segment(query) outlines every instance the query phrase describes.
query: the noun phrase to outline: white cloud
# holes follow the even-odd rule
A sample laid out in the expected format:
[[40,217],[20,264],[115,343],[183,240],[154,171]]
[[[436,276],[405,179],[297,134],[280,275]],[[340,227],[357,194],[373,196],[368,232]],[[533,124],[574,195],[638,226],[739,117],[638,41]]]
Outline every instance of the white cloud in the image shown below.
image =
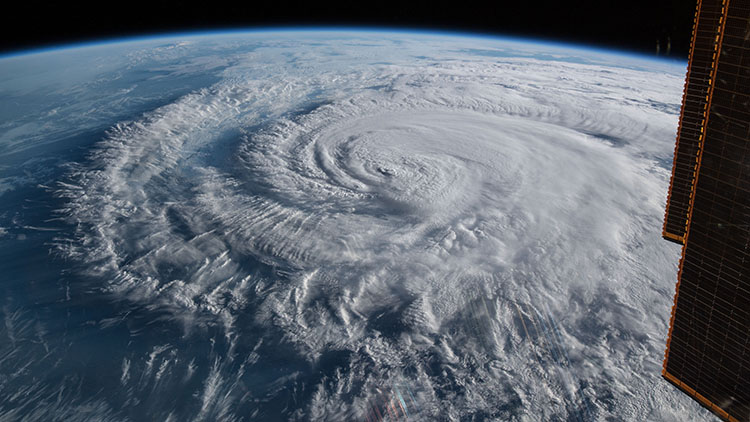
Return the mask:
[[[478,57],[456,52],[441,53],[439,39],[425,46],[408,43],[400,53],[388,56],[393,46],[340,48],[342,55],[320,61],[320,51],[338,49],[333,41],[320,47],[279,46],[237,61],[221,83],[182,98],[140,119],[115,126],[60,194],[70,199],[64,213],[81,224],[76,244],[60,243],[68,255],[82,260],[108,284],[105,288],[133,301],[162,309],[187,326],[222,326],[232,346],[243,336],[240,318],[265,328],[267,337],[287,340],[301,361],[313,367],[334,353],[346,354],[338,369],[310,389],[317,391],[305,405],[322,420],[337,415],[364,417],[368,400],[386,393],[376,391],[397,382],[407,385],[420,409],[410,411],[427,419],[439,415],[460,419],[466,416],[552,418],[568,415],[646,419],[675,393],[658,376],[678,251],[659,238],[668,171],[657,164],[671,155],[676,115],[667,105],[679,104],[682,77],[662,72],[521,58]],[[230,410],[229,376],[217,362],[203,383],[200,419],[216,408]],[[412,50],[435,59],[432,65],[405,59]],[[686,408],[674,407],[676,419],[696,418]]]

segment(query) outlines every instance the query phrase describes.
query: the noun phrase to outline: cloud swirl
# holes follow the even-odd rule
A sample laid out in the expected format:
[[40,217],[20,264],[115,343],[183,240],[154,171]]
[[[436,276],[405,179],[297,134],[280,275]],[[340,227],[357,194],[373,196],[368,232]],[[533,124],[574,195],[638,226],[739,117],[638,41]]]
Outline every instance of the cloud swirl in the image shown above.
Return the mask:
[[[497,57],[456,50],[441,54],[439,39],[428,46],[409,45],[403,48],[429,52],[426,57],[392,59],[382,45],[357,47],[358,54],[327,66],[319,54],[339,48],[333,41],[317,47],[279,46],[257,54],[271,61],[290,50],[297,59],[262,72],[255,57],[237,61],[217,84],[184,96],[137,119],[114,126],[83,163],[76,165],[58,193],[68,201],[61,212],[79,227],[73,238],[59,242],[60,252],[80,263],[82,273],[101,281],[97,289],[178,322],[188,337],[209,329],[222,351],[213,351],[195,388],[202,404],[191,416],[194,420],[254,416],[287,420],[401,419],[427,420],[648,418],[667,415],[660,402],[682,411],[658,376],[677,251],[658,240],[680,89],[682,75],[594,62],[574,63],[561,58]],[[172,343],[123,361],[118,379],[134,391],[187,382],[197,365]],[[269,367],[280,367],[273,377],[259,375]]]

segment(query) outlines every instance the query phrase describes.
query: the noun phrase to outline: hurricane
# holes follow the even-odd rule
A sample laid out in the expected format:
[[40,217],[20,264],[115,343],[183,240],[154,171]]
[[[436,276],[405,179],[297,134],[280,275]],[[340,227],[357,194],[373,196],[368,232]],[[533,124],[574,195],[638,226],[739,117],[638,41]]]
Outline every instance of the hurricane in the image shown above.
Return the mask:
[[[57,205],[51,211],[65,227],[48,241],[49,251],[76,281],[65,286],[67,307],[95,300],[100,311],[87,319],[94,332],[60,340],[45,353],[71,359],[69,341],[97,343],[95,329],[116,340],[93,366],[102,378],[67,372],[32,384],[23,373],[3,375],[0,385],[27,384],[27,394],[0,400],[0,419],[12,420],[32,408],[37,416],[108,420],[363,420],[703,420],[692,404],[659,378],[679,250],[659,239],[684,70],[678,66],[598,52],[528,44],[452,36],[355,33],[304,37],[298,34],[196,39],[151,47],[129,46],[128,64],[147,63],[170,75],[206,73],[213,77],[126,117],[113,118],[79,158],[62,163],[59,177],[44,186]],[[5,305],[6,334],[18,340],[54,330],[20,324],[25,317]],[[2,346],[4,364],[39,369],[38,348],[24,355],[10,342]]]

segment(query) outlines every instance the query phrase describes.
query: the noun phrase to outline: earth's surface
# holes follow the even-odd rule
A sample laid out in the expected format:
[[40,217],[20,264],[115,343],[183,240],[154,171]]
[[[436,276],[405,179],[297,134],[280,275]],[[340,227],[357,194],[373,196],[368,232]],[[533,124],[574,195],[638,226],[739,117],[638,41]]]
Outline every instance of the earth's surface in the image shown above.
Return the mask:
[[0,420],[89,421],[348,421],[352,420],[497,421],[682,421],[711,419],[708,413],[659,377],[676,278],[679,248],[661,239],[660,233],[686,65],[620,53],[517,40],[420,33],[290,31],[177,36],[97,44],[0,58]]

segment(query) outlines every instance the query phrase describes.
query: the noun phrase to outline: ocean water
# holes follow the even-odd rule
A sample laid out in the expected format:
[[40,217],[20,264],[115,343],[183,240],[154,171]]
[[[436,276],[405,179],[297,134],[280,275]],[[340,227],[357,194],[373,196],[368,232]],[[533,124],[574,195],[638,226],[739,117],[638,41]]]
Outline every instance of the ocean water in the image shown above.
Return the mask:
[[321,31],[173,35],[0,58],[0,278],[5,294],[0,301],[0,420],[707,420],[709,414],[661,380],[659,374],[679,250],[659,238],[685,64],[563,45],[442,34]]

